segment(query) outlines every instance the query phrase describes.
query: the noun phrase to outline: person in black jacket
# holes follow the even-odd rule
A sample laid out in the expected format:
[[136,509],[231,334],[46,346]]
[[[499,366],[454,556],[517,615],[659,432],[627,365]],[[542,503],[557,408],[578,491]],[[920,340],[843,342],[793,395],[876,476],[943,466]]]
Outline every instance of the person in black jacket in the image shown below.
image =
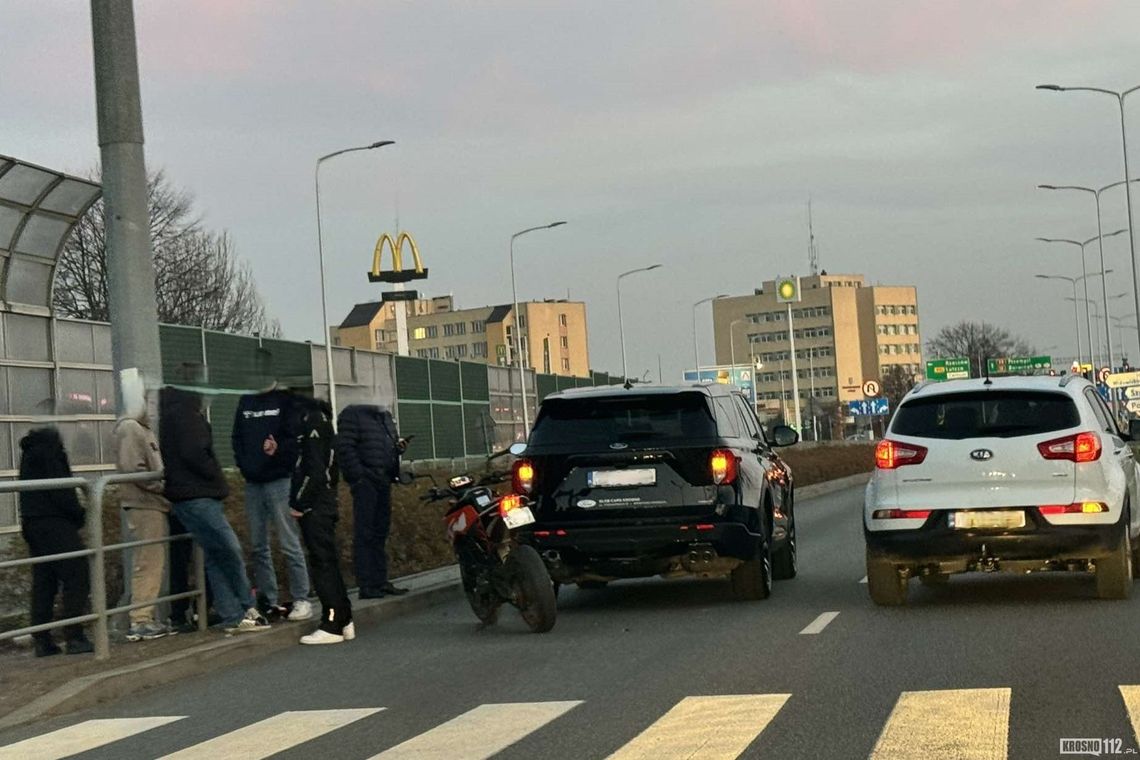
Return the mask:
[[300,643],[310,645],[334,644],[355,638],[351,606],[339,567],[339,554],[336,539],[336,525],[338,520],[337,491],[339,476],[333,445],[332,410],[326,402],[298,396],[295,401],[297,411],[296,426],[299,455],[292,478],[289,502],[292,516],[298,521],[307,548],[314,584],[322,606],[321,624],[314,632],[301,638]]
[[[85,511],[80,504],[75,489],[20,492],[19,499],[22,532],[32,557],[84,550],[79,533],[85,522]],[[64,619],[86,615],[89,593],[88,558],[80,557],[36,564],[32,566],[33,578],[31,608],[32,626],[52,622],[56,595],[62,584]],[[30,430],[20,442],[21,452],[19,479],[26,480],[73,477],[67,455],[58,431],[52,428]],[[94,647],[84,634],[83,625],[66,625],[64,632],[68,655],[92,652]],[[36,657],[60,654],[62,650],[54,641],[50,630],[33,634]]]
[[210,426],[202,412],[200,395],[172,388],[164,388],[160,395],[160,449],[165,465],[165,496],[172,504],[173,512],[203,549],[208,583],[212,591],[215,607],[227,631],[235,633],[268,629],[269,624],[256,608],[239,542],[225,516],[223,501],[229,494],[228,485],[214,453]]
[[361,599],[405,594],[408,590],[396,587],[389,581],[385,544],[390,530],[391,512],[391,481],[398,476],[400,456],[407,444],[398,436],[391,413],[374,405],[350,405],[339,415],[336,451],[342,473],[350,486],[353,499],[354,533],[354,567]]

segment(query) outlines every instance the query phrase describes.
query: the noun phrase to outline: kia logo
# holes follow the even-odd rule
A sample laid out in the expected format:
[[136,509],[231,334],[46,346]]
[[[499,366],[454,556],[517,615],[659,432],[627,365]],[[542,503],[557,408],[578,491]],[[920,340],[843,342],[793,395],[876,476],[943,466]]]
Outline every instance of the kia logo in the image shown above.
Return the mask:
[[619,442],[610,444],[610,448],[614,450],[624,450],[628,448],[628,444]]
[[987,461],[993,458],[993,451],[986,449],[977,449],[970,453],[971,458],[977,461]]

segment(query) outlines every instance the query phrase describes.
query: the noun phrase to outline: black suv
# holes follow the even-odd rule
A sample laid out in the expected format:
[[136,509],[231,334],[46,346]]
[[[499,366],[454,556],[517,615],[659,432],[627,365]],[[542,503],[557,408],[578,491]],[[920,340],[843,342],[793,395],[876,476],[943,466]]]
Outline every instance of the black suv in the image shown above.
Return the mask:
[[680,387],[624,386],[570,390],[548,396],[541,404],[529,441],[514,465],[514,488],[531,499],[536,522],[520,531],[519,537],[540,551],[555,582],[596,588],[616,578],[693,575],[706,577],[730,575],[734,592],[741,599],[764,599],[770,595],[772,580],[794,578],[797,569],[792,474],[773,447],[795,444],[799,435],[789,427],[775,427],[770,441],[746,398],[734,386],[697,385]]

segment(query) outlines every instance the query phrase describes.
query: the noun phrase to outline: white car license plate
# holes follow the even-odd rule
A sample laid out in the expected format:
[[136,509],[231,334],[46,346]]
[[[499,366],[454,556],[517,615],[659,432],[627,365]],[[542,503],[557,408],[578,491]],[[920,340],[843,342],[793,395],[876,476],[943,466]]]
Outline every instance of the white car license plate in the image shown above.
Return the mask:
[[656,485],[656,469],[627,469],[625,470],[590,471],[587,478],[589,488],[617,488]]
[[1019,528],[1024,527],[1026,523],[1025,511],[1021,510],[981,510],[966,512],[951,512],[949,516],[949,524],[951,528],[960,529],[996,529]]
[[530,507],[518,507],[509,511],[503,516],[504,522],[508,529],[515,529],[536,522]]

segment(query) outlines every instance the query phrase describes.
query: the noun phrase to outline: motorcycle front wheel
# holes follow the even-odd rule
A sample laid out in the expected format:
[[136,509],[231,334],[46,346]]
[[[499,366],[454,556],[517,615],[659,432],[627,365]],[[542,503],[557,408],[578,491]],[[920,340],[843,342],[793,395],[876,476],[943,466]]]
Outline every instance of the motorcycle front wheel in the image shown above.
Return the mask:
[[524,621],[533,633],[542,633],[550,631],[555,626],[557,609],[553,584],[541,557],[532,546],[523,545],[516,548],[510,555],[513,589],[515,593],[515,603],[519,610]]
[[484,625],[493,625],[497,622],[502,601],[490,595],[481,593],[477,589],[477,571],[466,562],[460,562],[460,568],[462,583],[468,603],[476,616]]

